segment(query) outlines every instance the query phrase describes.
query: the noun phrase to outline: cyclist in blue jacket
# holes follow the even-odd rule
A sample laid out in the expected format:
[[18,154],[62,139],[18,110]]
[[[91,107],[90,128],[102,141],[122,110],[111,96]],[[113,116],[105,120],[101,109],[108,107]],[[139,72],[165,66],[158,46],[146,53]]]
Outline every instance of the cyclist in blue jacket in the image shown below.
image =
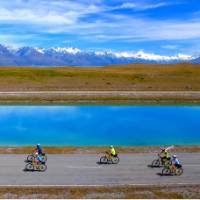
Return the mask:
[[182,167],[181,163],[175,154],[174,156],[173,154],[172,158],[171,162],[172,160],[172,164],[173,170],[176,170],[176,168],[181,168]]
[[36,148],[36,152],[40,155],[44,154],[43,153],[42,148],[40,144],[37,144]]

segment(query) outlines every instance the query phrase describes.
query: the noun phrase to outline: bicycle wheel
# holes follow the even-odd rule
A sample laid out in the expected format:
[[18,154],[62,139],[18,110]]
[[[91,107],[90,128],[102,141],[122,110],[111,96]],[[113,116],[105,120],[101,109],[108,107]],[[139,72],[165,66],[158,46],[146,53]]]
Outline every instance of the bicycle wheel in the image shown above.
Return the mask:
[[120,160],[119,157],[113,157],[112,160],[113,165],[114,164],[118,164]]
[[176,175],[179,176],[183,174],[183,168],[177,168],[176,171]]
[[102,156],[100,159],[100,163],[103,164],[107,164],[108,162],[108,160],[106,156]]
[[30,162],[32,162],[34,160],[34,156],[32,155],[28,155],[27,157],[27,161]]
[[162,175],[170,175],[171,174],[171,170],[168,168],[163,168],[162,173]]
[[159,159],[156,159],[152,161],[152,166],[155,167],[160,167],[161,164]]
[[30,163],[26,165],[25,169],[28,171],[34,171],[34,167],[32,163]]
[[40,164],[39,168],[40,169],[38,170],[43,172],[47,170],[47,165],[43,164]]

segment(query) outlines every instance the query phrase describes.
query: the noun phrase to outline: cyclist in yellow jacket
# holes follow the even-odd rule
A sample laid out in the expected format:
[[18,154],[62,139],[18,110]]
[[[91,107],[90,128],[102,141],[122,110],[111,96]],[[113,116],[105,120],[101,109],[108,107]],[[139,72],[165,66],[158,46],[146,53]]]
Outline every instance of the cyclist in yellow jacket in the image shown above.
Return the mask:
[[115,155],[117,154],[115,149],[112,144],[110,147],[110,155],[114,157],[115,156],[117,156]]
[[161,152],[160,153],[161,158],[162,162],[166,162],[164,161],[169,160],[171,159],[171,156],[169,150],[166,148],[162,148]]

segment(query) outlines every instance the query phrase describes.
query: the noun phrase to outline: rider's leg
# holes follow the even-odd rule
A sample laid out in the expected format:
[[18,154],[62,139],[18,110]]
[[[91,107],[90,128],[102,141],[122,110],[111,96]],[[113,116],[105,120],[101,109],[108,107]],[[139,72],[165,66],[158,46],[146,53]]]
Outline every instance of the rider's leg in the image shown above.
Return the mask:
[[176,171],[176,165],[174,164],[173,163],[172,168],[173,173],[177,172]]
[[163,165],[166,159],[166,156],[161,157],[161,161]]

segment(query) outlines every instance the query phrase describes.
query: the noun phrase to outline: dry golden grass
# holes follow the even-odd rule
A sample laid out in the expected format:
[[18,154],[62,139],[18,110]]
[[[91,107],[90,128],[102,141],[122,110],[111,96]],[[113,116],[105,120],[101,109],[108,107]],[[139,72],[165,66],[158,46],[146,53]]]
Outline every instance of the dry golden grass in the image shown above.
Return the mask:
[[115,199],[121,198],[126,199],[146,199],[150,198],[155,199],[161,199],[193,198],[200,198],[200,186],[198,185],[189,186],[185,185],[186,186],[121,186],[109,187],[105,186],[101,187],[60,187],[20,187],[0,187],[0,198],[47,198],[45,199],[52,198],[71,198],[75,199],[80,198],[100,198],[104,199],[108,198]]
[[113,90],[152,91],[165,91],[172,90],[176,91],[187,90],[197,91],[200,90],[200,65],[196,65],[184,63],[180,64],[168,65],[144,64],[134,64],[113,66],[98,68],[63,67],[57,68],[34,68],[0,67],[0,91],[28,91],[35,90],[33,91],[54,90]]
[[[96,154],[99,153],[103,153],[108,150],[108,147],[44,147],[44,152],[46,152],[48,154],[57,154],[76,153],[92,153]],[[116,147],[117,151],[120,153],[134,153],[153,152],[158,152],[160,149],[161,148],[157,146],[153,146],[147,147],[149,146],[144,147],[140,146],[142,147]],[[35,147],[29,147],[31,146],[27,147],[0,147],[0,154],[28,154],[32,153]],[[176,146],[174,150],[177,152],[200,152],[200,146]]]

